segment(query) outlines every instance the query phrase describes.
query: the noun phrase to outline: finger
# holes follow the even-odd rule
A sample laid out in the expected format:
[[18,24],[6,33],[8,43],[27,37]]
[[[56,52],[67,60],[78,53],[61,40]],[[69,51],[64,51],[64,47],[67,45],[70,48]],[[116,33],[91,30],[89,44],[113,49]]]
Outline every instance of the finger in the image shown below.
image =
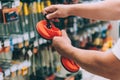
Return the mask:
[[43,15],[48,14],[44,9],[42,12]]
[[51,13],[57,10],[56,5],[51,5],[51,6],[44,8],[44,11],[48,13]]
[[52,13],[47,14],[47,17],[46,15],[47,19],[54,19],[58,17],[57,12],[54,12]]
[[52,40],[52,46],[55,46],[58,41],[60,37],[58,36],[54,36]]

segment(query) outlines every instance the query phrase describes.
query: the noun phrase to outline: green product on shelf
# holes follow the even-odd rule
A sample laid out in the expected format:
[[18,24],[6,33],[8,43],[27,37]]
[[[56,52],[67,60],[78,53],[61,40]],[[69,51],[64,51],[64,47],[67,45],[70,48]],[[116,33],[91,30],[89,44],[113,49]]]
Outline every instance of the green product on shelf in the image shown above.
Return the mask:
[[29,32],[29,13],[30,15],[28,7],[28,3],[23,3],[24,16],[24,22],[25,20],[24,25],[25,27],[24,28],[26,32]]
[[37,6],[38,5],[36,1],[31,1],[29,4],[29,20],[30,24],[29,22],[30,30],[30,31],[34,31],[36,36],[37,36],[36,33],[36,29],[35,31],[36,24],[38,21],[38,13],[37,9],[38,11]]
[[43,9],[42,8],[44,7],[43,2],[42,0],[38,0],[37,3],[37,9],[38,21],[42,20],[43,18],[42,11]]
[[49,67],[48,68],[49,74],[48,72],[48,77],[54,74],[55,70],[54,60],[54,56],[52,50],[52,48],[49,44],[47,47],[49,59],[48,61]]

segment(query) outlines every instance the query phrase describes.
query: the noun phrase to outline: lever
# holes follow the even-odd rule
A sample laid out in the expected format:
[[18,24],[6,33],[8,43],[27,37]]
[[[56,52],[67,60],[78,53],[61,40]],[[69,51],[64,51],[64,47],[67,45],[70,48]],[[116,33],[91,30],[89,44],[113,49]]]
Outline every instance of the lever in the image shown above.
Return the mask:
[[46,24],[47,28],[49,28],[50,30],[51,26],[50,19],[49,21],[46,17],[47,14],[45,14],[44,17],[47,22],[47,26]]

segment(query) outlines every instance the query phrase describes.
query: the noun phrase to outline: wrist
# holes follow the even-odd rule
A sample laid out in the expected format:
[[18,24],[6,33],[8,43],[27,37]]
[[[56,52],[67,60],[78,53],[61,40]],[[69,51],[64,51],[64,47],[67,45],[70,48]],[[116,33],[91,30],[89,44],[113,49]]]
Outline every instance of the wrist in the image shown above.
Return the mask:
[[63,56],[69,57],[71,54],[71,49],[73,48],[72,45],[64,45],[57,47],[57,50],[60,51],[61,54],[63,54]]
[[68,16],[72,16],[73,15],[73,11],[72,13],[73,9],[72,11],[73,7],[74,6],[70,5],[68,7],[68,13],[67,11]]
[[74,58],[73,54],[74,56],[74,51],[75,47],[71,45],[69,47],[68,45],[65,49],[64,47],[65,54],[66,52],[66,57],[68,57],[72,59]]
[[76,12],[75,7],[76,4],[71,4],[70,6],[69,4],[68,12],[68,16],[75,16],[74,12],[75,13]]

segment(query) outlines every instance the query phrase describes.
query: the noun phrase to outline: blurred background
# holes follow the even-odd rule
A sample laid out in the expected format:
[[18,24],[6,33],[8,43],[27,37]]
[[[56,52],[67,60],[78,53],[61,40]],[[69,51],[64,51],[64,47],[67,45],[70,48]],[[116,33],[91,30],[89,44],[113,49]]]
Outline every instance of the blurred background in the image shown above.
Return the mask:
[[[97,2],[102,0],[0,0],[0,80],[109,80],[104,78],[90,73],[81,68],[78,72],[74,73],[72,73],[66,70],[62,65],[60,60],[60,56],[57,52],[51,45],[51,41],[43,39],[36,31],[36,25],[39,21],[44,19],[44,17],[41,12],[44,8],[53,4],[67,4],[88,3],[92,3]],[[93,50],[106,51],[110,49],[112,47],[119,37],[119,26],[120,22],[118,21],[107,21],[93,20],[80,17],[76,16],[71,16],[69,17],[60,19],[60,22],[54,22],[55,26],[59,28],[60,29],[66,29],[69,37],[72,41],[72,45],[79,48]]]

